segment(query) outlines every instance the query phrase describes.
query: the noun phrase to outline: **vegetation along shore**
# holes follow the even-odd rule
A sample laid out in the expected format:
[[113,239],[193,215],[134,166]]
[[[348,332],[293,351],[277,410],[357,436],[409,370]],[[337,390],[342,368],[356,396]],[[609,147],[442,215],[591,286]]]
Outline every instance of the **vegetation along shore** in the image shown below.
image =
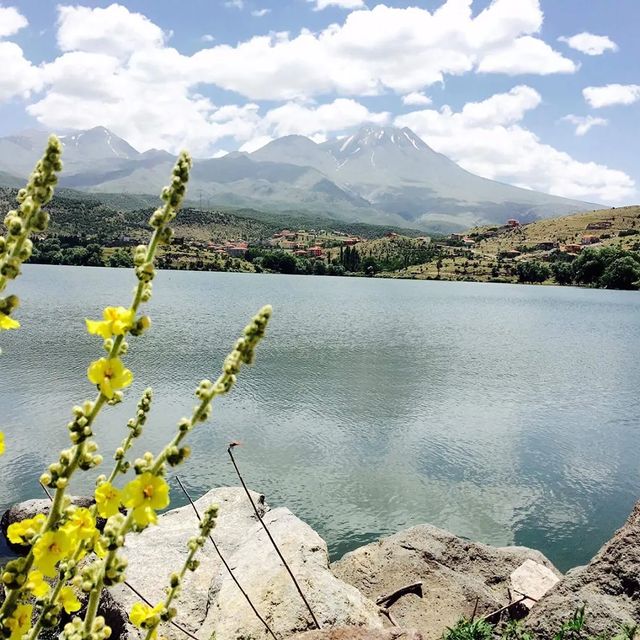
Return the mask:
[[[606,209],[525,223],[513,218],[503,225],[483,226],[448,235],[426,235],[424,231],[345,222],[323,217],[271,214],[249,209],[233,210],[204,210],[194,206],[186,207],[176,228],[173,243],[159,254],[159,267],[190,270],[321,275],[344,275],[433,280],[572,285],[619,289],[637,289],[640,285],[640,206]],[[124,267],[132,266],[132,250],[144,236],[144,227],[151,210],[142,199],[131,196],[112,197],[65,190],[51,201],[52,223],[47,232],[35,237],[32,263]],[[0,201],[5,207],[15,196],[14,188],[0,188]]]

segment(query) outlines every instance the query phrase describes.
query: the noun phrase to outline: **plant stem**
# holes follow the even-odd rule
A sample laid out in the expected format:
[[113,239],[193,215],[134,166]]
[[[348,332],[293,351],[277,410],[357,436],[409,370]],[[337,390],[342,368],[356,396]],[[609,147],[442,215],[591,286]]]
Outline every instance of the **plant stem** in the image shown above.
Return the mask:
[[246,485],[233,455],[231,444],[227,450],[239,479],[246,494],[252,506],[256,516],[264,529],[275,550],[291,578],[295,586],[311,616],[317,628],[321,630],[321,626],[316,617],[296,578],[285,559],[270,532],[257,508],[257,507]]

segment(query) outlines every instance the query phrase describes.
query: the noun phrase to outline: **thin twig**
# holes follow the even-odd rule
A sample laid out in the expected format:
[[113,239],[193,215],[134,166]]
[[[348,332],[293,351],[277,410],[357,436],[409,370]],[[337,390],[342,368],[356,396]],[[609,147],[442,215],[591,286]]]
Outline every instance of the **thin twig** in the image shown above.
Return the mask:
[[[265,627],[270,635],[276,640],[278,640],[275,634],[268,624],[260,614],[252,602],[249,596],[240,584],[226,560],[222,554],[218,546],[211,535],[208,536],[217,554],[234,582],[244,597],[256,616]],[[178,476],[176,475],[175,477],[185,495],[189,501],[199,521],[202,520],[194,502]]]
[[45,485],[44,484],[40,482],[39,484],[47,496],[50,501],[54,500],[53,499],[52,496]]
[[519,599],[514,601],[513,601],[497,610],[483,616],[480,620],[484,621],[489,619],[496,615],[500,614],[508,610],[513,606],[521,603],[528,599],[532,599],[525,595]]
[[[146,598],[126,580],[122,583],[131,590],[131,591],[148,605],[153,607],[152,603]],[[171,624],[179,630],[194,640],[201,640],[173,620],[169,620],[170,624]],[[50,500],[52,500],[52,497],[45,487],[41,482],[40,484]]]
[[379,612],[387,617],[392,625],[396,627],[400,627],[397,622],[393,617],[388,607],[379,607]]
[[471,618],[471,622],[473,622],[475,618],[476,615],[479,602],[479,596],[476,597],[474,608],[473,611]]
[[[127,581],[124,581],[124,585],[129,588],[132,592],[142,600],[149,606],[153,607],[153,604],[147,599],[136,589]],[[182,632],[194,640],[201,640],[193,634],[173,620],[169,620],[169,623]]]
[[388,607],[394,602],[402,596],[408,593],[415,593],[420,597],[422,597],[422,581],[417,581],[419,582],[412,583],[399,588],[389,594],[381,596],[376,600],[376,605],[381,605],[386,602]]
[[283,564],[290,576],[303,601],[307,608],[315,625],[318,629],[322,628],[315,615],[300,586],[298,582],[266,525],[264,522],[246,485],[233,455],[232,449],[235,443],[231,443],[227,450],[236,472],[244,490],[251,504],[256,515]]

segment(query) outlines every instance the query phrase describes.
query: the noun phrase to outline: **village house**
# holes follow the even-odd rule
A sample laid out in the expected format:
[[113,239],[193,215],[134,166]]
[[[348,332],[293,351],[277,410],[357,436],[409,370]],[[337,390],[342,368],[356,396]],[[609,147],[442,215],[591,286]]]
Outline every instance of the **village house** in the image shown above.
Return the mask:
[[521,224],[519,220],[517,219],[508,219],[506,223],[507,226],[512,228],[519,227]]
[[590,223],[586,226],[586,230],[608,229],[612,227],[612,221],[608,220],[600,221]]
[[310,256],[315,257],[320,257],[323,255],[323,251],[321,247],[316,245],[308,248],[306,253]]
[[596,244],[600,242],[600,238],[598,236],[592,235],[586,235],[581,238],[581,244],[584,245],[591,245]]
[[580,252],[582,249],[582,245],[573,243],[572,243],[564,245],[560,249],[566,253],[573,254],[581,253]]

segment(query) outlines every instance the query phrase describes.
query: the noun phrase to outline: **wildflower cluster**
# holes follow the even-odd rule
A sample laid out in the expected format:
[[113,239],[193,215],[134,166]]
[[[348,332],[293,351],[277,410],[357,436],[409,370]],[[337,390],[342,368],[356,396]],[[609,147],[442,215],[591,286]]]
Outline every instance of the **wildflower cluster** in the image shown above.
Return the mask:
[[[25,188],[20,190],[17,196],[18,208],[7,213],[4,219],[4,225],[7,231],[7,236],[0,236],[0,294],[6,288],[8,281],[16,278],[20,273],[21,264],[32,255],[32,243],[28,236],[33,232],[44,232],[48,225],[50,215],[41,209],[51,200],[57,180],[57,173],[62,170],[61,155],[61,144],[55,136],[51,136],[44,154],[38,163]],[[0,297],[0,331],[18,328],[21,324],[10,315],[18,307],[19,299],[14,294],[7,297]]]
[[[71,444],[40,478],[41,484],[55,490],[48,516],[40,515],[12,524],[8,531],[9,541],[29,547],[27,555],[7,563],[0,577],[5,590],[5,598],[0,610],[0,636],[14,640],[35,640],[43,629],[57,627],[63,611],[70,614],[80,611],[82,598],[87,602],[84,617],[75,616],[63,629],[63,636],[69,640],[106,640],[112,632],[97,612],[102,589],[125,581],[126,561],[121,552],[127,535],[157,523],[159,510],[166,508],[170,501],[166,472],[168,467],[180,464],[189,456],[190,448],[182,443],[188,432],[211,415],[211,403],[216,396],[226,393],[233,387],[242,365],[252,363],[256,347],[264,335],[272,307],[263,307],[251,321],[224,362],[223,371],[215,382],[203,380],[195,393],[199,400],[190,417],[179,420],[174,438],[156,455],[149,452],[132,462],[126,458],[134,440],[141,436],[151,408],[153,391],[146,389],[138,403],[135,414],[127,424],[129,432],[114,454],[115,464],[110,474],[97,477],[94,505],[88,508],[72,505],[66,491],[74,473],[101,465],[103,460],[94,437],[94,427],[101,410],[122,400],[124,390],[133,383],[133,374],[122,361],[128,352],[127,337],[141,335],[151,327],[149,316],[139,314],[141,305],[150,300],[155,272],[154,260],[159,246],[170,242],[173,233],[170,226],[184,197],[191,164],[189,155],[182,153],[175,165],[170,185],[161,191],[164,204],[149,219],[154,232],[148,245],[139,245],[134,252],[135,273],[138,281],[130,306],[108,306],[98,320],[86,320],[86,331],[101,338],[106,355],[90,363],[87,370],[88,380],[97,387],[97,396],[74,407],[68,426]],[[200,533],[188,542],[189,553],[182,570],[171,576],[166,601],[154,607],[136,605],[130,614],[132,622],[146,631],[148,640],[155,638],[159,623],[174,619],[176,612],[172,605],[186,571],[197,569],[196,554],[215,525],[218,507],[211,507],[200,524]],[[35,219],[25,218],[24,228],[41,229],[43,220],[39,206],[49,197],[56,176],[45,171],[59,166],[59,143],[52,138],[50,148],[39,166],[42,174],[34,173],[22,201],[29,197],[35,204]],[[135,474],[121,486],[115,480],[131,471]],[[97,517],[107,519],[101,532],[97,526]],[[4,300],[5,310],[16,302],[10,297]],[[5,442],[0,437],[0,453]]]

